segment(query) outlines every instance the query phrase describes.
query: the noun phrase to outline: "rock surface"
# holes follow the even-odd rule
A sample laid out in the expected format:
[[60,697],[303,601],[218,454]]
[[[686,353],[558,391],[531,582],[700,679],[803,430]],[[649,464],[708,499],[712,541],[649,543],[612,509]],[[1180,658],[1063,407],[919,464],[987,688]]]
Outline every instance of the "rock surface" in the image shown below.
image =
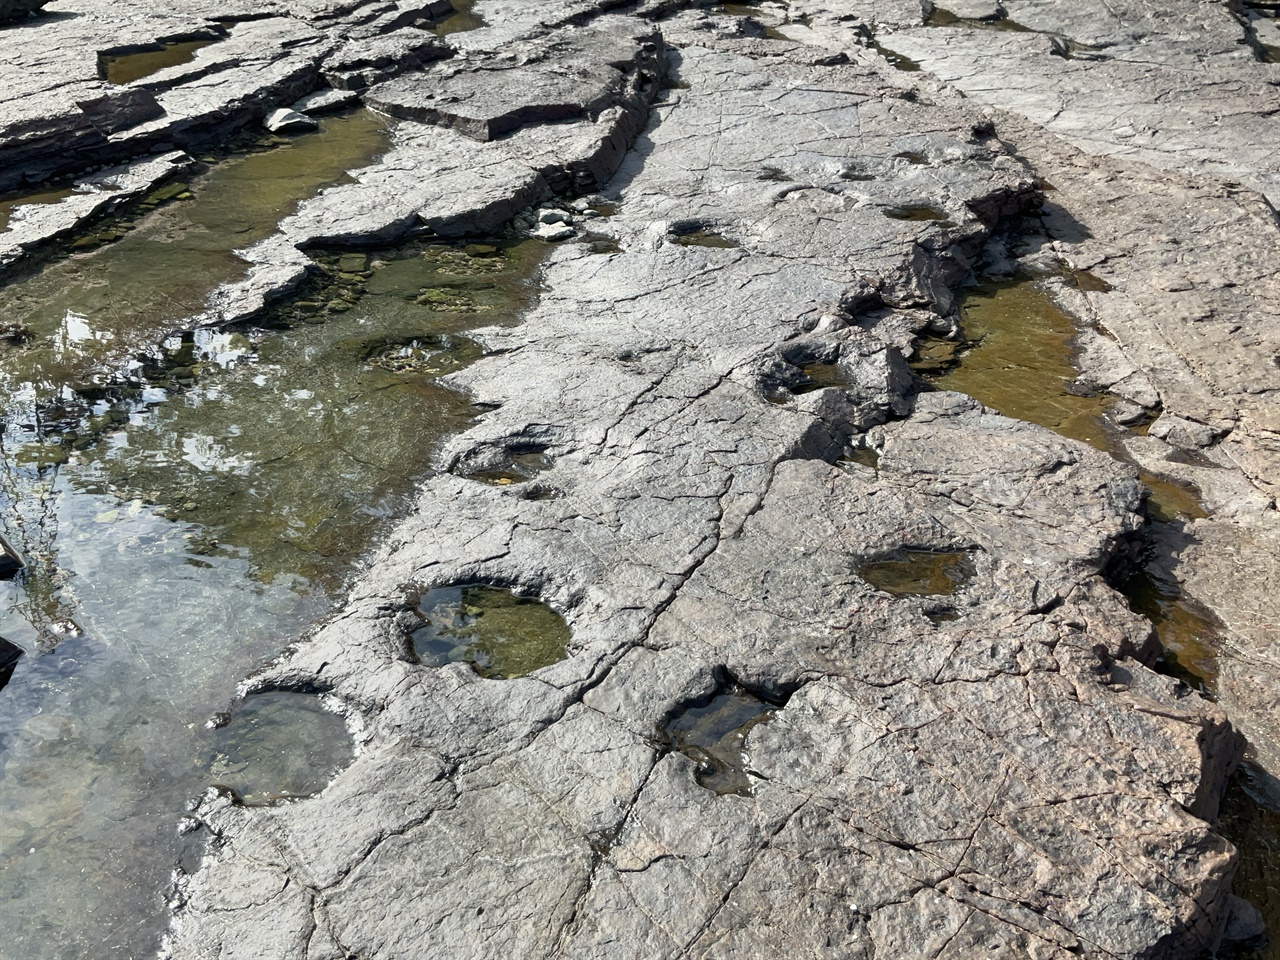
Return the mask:
[[[1192,524],[1179,569],[1187,587],[1219,611],[1242,655],[1223,669],[1221,690],[1268,767],[1280,769],[1266,704],[1279,674],[1267,590],[1276,548],[1275,214],[1259,193],[1274,190],[1274,149],[1262,132],[1275,92],[1245,25],[1216,3],[964,3],[951,26],[925,26],[919,3],[771,5],[734,12],[654,0],[618,13],[612,0],[477,0],[474,31],[435,36],[444,5],[326,0],[266,4],[77,0],[76,16],[8,27],[0,37],[0,173],[5,187],[207,140],[281,110],[352,95],[400,120],[387,155],[301,205],[273,237],[244,251],[246,279],[220,289],[196,324],[247,320],[310,275],[309,247],[373,247],[415,234],[485,237],[513,220],[558,234],[524,323],[476,334],[489,355],[450,379],[487,412],[445,446],[415,505],[369,562],[346,607],[245,688],[326,691],[343,704],[361,740],[356,760],[314,799],[255,809],[214,788],[193,813],[209,845],[200,869],[177,874],[171,958],[500,957],[1195,957],[1257,923],[1230,891],[1237,854],[1210,826],[1242,745],[1221,707],[1153,669],[1153,635],[1104,578],[1140,532],[1142,492],[1133,467],[1085,445],[998,415],[962,394],[923,391],[905,362],[919,334],[953,332],[958,291],[999,229],[1039,212],[1054,256],[1110,285],[1075,293],[1076,313],[1106,332],[1083,338],[1084,379],[1161,418],[1149,435],[1126,441],[1131,459],[1195,478],[1219,515]],[[478,581],[544,598],[573,628],[568,658],[520,679],[483,679],[464,664],[425,667],[412,652],[410,610],[424,589]],[[742,792],[719,794],[701,785],[701,767],[660,733],[675,714],[730,689],[773,703],[772,715],[740,735]],[[868,570],[907,551],[963,554],[972,573],[950,593],[882,590]],[[183,37],[216,41],[126,86],[101,80],[97,58]],[[501,486],[469,479],[536,448],[537,475]],[[33,237],[44,240],[96,211],[51,204]],[[896,70],[867,43],[874,26],[887,46],[922,63],[923,73]],[[1259,562],[1245,578],[1224,573],[1242,543]],[[567,213],[535,221],[537,206],[578,210],[580,237]],[[1220,88],[1194,76],[1207,58],[1221,74]]]
[[[540,304],[519,327],[481,333],[492,354],[456,377],[491,412],[442,452],[443,467],[353,591],[350,607],[254,684],[328,690],[348,704],[365,728],[360,756],[323,795],[301,804],[254,811],[212,792],[198,811],[214,840],[204,868],[182,883],[174,957],[398,955],[406,943],[443,955],[772,956],[779,952],[918,957],[923,943],[948,956],[1188,956],[1215,943],[1227,920],[1232,851],[1206,827],[1239,747],[1220,710],[1146,666],[1148,631],[1099,576],[1112,554],[1136,528],[1139,490],[1131,471],[1090,448],[994,415],[958,394],[916,394],[901,355],[920,326],[953,310],[953,294],[993,227],[1036,200],[1029,173],[955,96],[904,97],[887,67],[830,63],[828,49],[706,31],[702,14],[662,22],[681,89],[670,91],[609,189],[620,208],[599,225],[620,249],[603,255],[569,242],[550,257]],[[543,193],[528,159],[533,144],[569,145],[574,127],[534,120],[511,136],[481,142],[438,127],[407,133],[383,163],[304,207],[260,253],[266,271],[311,237],[384,238],[416,222],[468,225],[511,214]],[[522,680],[482,680],[463,665],[429,669],[413,662],[400,614],[416,590],[477,579],[539,594],[565,613],[574,631],[569,659]],[[690,760],[653,742],[663,718],[733,682],[787,702],[744,742],[752,794],[718,796],[697,784]],[[860,565],[904,548],[973,550],[976,573],[956,597],[893,598],[859,577]],[[550,462],[535,479],[503,489],[462,478],[533,442]],[[802,366],[833,363],[845,385],[804,393]],[[428,147],[444,181],[411,188],[408,175]],[[851,439],[878,451],[876,468],[836,464]],[[927,204],[947,218],[912,222],[885,213]],[[251,305],[266,273],[222,297]],[[337,231],[334,211],[362,211]]]

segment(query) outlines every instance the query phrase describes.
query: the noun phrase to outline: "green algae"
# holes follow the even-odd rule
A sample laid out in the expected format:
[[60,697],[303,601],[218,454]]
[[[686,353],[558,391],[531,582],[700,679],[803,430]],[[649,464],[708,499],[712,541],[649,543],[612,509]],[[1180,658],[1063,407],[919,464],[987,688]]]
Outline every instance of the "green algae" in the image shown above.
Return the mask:
[[423,664],[435,667],[455,662],[469,663],[480,676],[495,679],[509,679],[525,675],[566,658],[570,632],[563,618],[549,607],[535,599],[516,596],[508,591],[480,584],[470,584],[433,589],[424,593],[417,603],[416,612],[423,624],[412,632],[413,649]]
[[218,42],[219,38],[202,37],[159,44],[140,49],[104,53],[99,55],[99,76],[107,82],[116,85],[125,85],[134,83],[163,69],[191,62],[199,50]]

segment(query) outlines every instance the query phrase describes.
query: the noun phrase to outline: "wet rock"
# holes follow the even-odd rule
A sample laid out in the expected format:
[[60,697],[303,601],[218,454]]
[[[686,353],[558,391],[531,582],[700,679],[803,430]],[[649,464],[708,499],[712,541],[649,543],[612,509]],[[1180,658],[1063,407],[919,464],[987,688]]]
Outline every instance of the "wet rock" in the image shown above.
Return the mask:
[[24,653],[23,649],[0,637],[0,693],[11,679],[18,663]]
[[294,133],[311,131],[318,128],[317,122],[309,116],[291,109],[281,108],[268,115],[263,122],[264,127],[274,133]]
[[575,236],[575,230],[571,225],[560,223],[545,223],[538,226],[531,234],[537,238],[553,242],[567,239]]
[[8,542],[0,537],[0,579],[10,579],[23,569],[24,565],[20,557]]
[[1266,924],[1259,910],[1246,900],[1233,895],[1230,899],[1230,909],[1227,925],[1223,935],[1224,944],[1237,944],[1246,945],[1253,941],[1259,940],[1266,935]]
[[519,48],[506,51],[503,60],[451,63],[428,73],[397,79],[372,89],[364,99],[372,106],[395,117],[449,126],[476,140],[489,141],[526,125],[588,117],[594,118],[624,98],[627,75],[651,67],[657,34],[634,27],[628,31],[617,21],[615,30],[583,29],[563,33],[550,45],[540,44],[537,53]]

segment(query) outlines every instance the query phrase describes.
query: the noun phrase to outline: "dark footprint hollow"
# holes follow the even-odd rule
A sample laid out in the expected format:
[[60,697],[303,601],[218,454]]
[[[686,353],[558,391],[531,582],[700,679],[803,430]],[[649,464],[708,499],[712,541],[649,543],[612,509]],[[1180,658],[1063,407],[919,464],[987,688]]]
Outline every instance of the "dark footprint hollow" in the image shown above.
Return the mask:
[[563,618],[540,600],[516,596],[507,590],[479,584],[470,584],[431,589],[420,597],[415,612],[423,623],[411,632],[414,649],[423,665],[440,666],[454,662],[467,662],[481,677],[510,680],[566,658],[570,632]]
[[279,691],[248,696],[227,715],[219,716],[205,760],[205,769],[212,783],[232,788],[247,805],[260,805],[309,796],[319,793],[353,758],[353,745],[343,717],[327,709],[315,695]]
[[863,563],[857,570],[858,575],[874,587],[895,596],[930,596],[953,595],[975,574],[974,562],[968,551],[940,551],[904,549],[890,558]]
[[767,700],[739,687],[722,691],[707,701],[680,708],[661,728],[661,738],[669,747],[682,753],[695,762],[694,778],[699,785],[718,794],[748,796],[752,794],[755,780],[748,772],[745,750],[746,738],[753,727],[769,720],[783,703]]

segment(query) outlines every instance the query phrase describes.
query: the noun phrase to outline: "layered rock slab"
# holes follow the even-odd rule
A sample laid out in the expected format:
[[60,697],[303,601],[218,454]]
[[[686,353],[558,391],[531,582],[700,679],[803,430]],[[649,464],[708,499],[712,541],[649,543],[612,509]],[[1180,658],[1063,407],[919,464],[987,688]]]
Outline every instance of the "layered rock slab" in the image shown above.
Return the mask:
[[[866,68],[823,65],[825,51],[702,39],[674,23],[685,90],[671,97],[614,184],[622,211],[605,225],[620,253],[563,247],[547,266],[542,301],[520,328],[481,334],[499,353],[456,378],[494,411],[445,450],[442,466],[482,466],[488,457],[536,440],[551,465],[531,484],[501,489],[443,473],[426,482],[417,512],[394,532],[342,614],[254,684],[330,689],[367,724],[360,757],[321,797],[258,811],[211,793],[198,812],[215,839],[204,868],[182,884],[175,957],[398,955],[425,950],[452,956],[774,956],[781,950],[819,955],[938,956],[1190,956],[1217,941],[1234,854],[1205,824],[1237,747],[1221,713],[1185,688],[1142,667],[1148,633],[1097,575],[1137,524],[1138,487],[1131,472],[1085,446],[995,416],[959,395],[913,396],[899,346],[905,333],[950,310],[950,294],[991,225],[1031,200],[1030,180],[960,102],[886,97],[884,77]],[[521,680],[484,681],[461,664],[432,670],[413,663],[400,614],[418,589],[478,579],[539,593],[566,613],[574,632],[569,659]],[[752,794],[719,796],[696,784],[689,759],[655,744],[656,726],[682,705],[708,696],[729,680],[789,701],[744,743]],[[974,550],[976,575],[954,600],[890,598],[857,575],[862,562],[905,548]],[[817,356],[841,369],[845,385],[788,397],[788,369]],[[833,466],[847,440],[860,434],[879,454],[877,468]],[[911,222],[884,213],[907,201],[943,208],[952,219]],[[698,232],[723,239],[711,246],[679,242]]]

